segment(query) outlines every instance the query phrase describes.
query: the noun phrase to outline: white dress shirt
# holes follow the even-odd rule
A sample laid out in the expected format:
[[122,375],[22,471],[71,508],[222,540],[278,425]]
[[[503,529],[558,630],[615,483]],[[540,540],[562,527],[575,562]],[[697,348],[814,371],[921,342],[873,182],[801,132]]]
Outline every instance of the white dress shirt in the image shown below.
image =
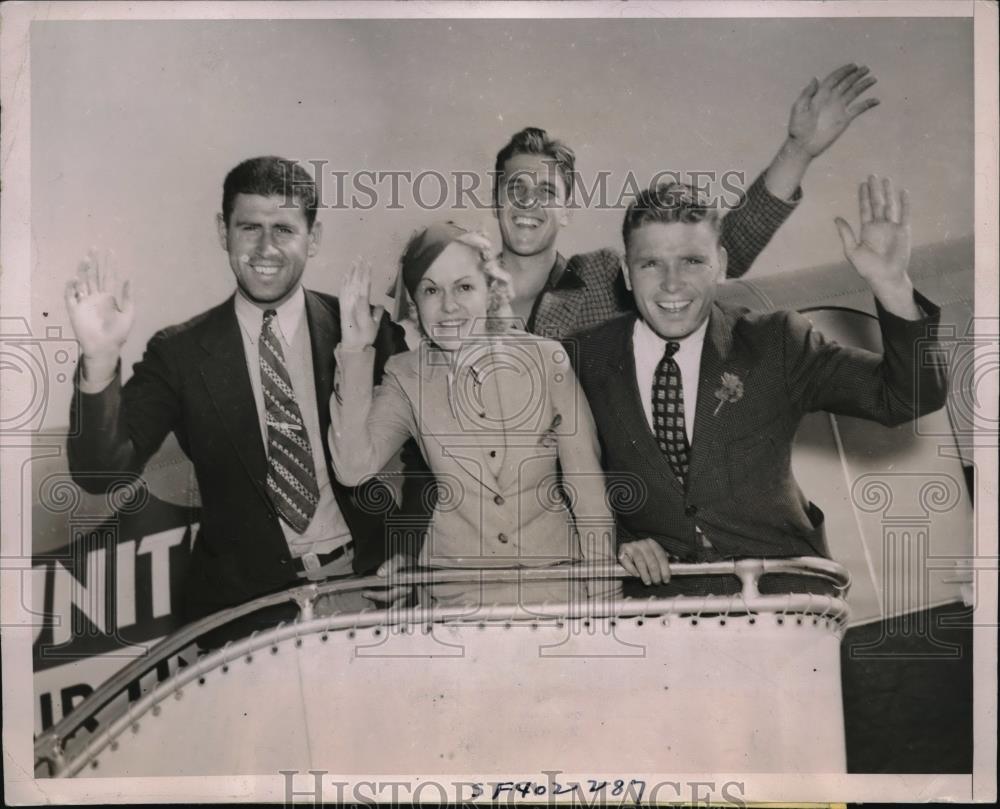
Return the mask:
[[[652,394],[656,368],[663,356],[667,341],[654,332],[641,318],[637,318],[633,333],[633,347],[638,389],[642,400],[643,410],[650,430],[654,432],[652,408]],[[708,323],[707,318],[696,331],[686,337],[676,340],[680,347],[673,357],[680,371],[684,404],[685,428],[689,446],[693,446],[695,416],[697,403],[702,350]],[[694,529],[705,547],[712,547],[709,541],[697,525]]]
[[[305,533],[298,534],[282,520],[281,526],[293,558],[309,553],[326,554],[350,540],[350,532],[334,497],[324,454],[318,414],[311,342],[306,317],[304,289],[300,286],[290,298],[275,308],[278,334],[297,403],[300,409],[310,444],[319,492],[319,500],[316,511]],[[237,292],[234,305],[243,338],[246,361],[257,411],[264,447],[268,444],[264,397],[259,364],[259,343],[264,311]],[[347,554],[331,564],[339,574],[351,557]],[[310,578],[320,573],[327,576],[334,572],[323,568],[310,572]]]
[[[652,394],[656,368],[663,356],[667,341],[655,333],[642,319],[637,318],[633,333],[633,345],[637,382],[647,423],[653,431]],[[681,375],[686,432],[689,446],[693,446],[694,425],[699,383],[701,355],[708,323],[707,318],[695,332],[676,341],[680,346],[674,357]]]

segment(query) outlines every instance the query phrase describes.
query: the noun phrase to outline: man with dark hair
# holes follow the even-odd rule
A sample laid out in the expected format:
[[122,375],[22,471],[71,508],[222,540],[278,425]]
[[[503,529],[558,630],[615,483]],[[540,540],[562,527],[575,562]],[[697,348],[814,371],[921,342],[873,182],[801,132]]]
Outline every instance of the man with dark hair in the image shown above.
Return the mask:
[[[692,188],[673,184],[642,193],[625,215],[626,280],[639,313],[622,316],[574,338],[571,349],[601,437],[605,470],[636,476],[645,483],[646,495],[636,508],[618,514],[619,561],[647,585],[668,582],[670,560],[703,561],[735,557],[828,556],[821,510],[804,496],[791,473],[791,446],[799,423],[808,412],[822,410],[897,425],[944,406],[946,390],[943,368],[917,361],[916,342],[933,338],[940,309],[914,290],[907,271],[910,251],[909,207],[905,192],[897,196],[889,181],[872,177],[860,186],[860,238],[843,219],[836,218],[846,257],[874,292],[884,349],[881,355],[828,342],[795,312],[757,313],[716,303],[717,285],[726,278],[727,252],[721,245],[719,217]],[[647,595],[660,593],[626,583],[626,594]]]
[[[188,621],[301,581],[371,571],[386,558],[384,515],[366,506],[392,499],[340,485],[334,475],[324,437],[329,427],[329,403],[334,381],[334,348],[342,337],[337,298],[304,289],[301,280],[308,259],[316,254],[323,230],[316,218],[317,194],[312,178],[298,163],[278,157],[257,157],[238,164],[225,178],[221,213],[217,217],[218,236],[236,280],[236,295],[185,323],[157,332],[124,387],[121,382],[120,352],[132,326],[133,308],[127,284],[121,285],[91,254],[66,289],[66,304],[82,353],[70,418],[69,463],[74,479],[89,492],[107,488],[117,477],[138,474],[171,430],[193,463],[202,499],[201,528],[194,546],[182,604],[183,615]],[[401,330],[383,318],[375,341],[377,382],[386,358],[404,348]]]
[[[525,323],[527,330],[559,340],[572,332],[599,324],[632,308],[631,300],[621,283],[621,259],[617,251],[605,249],[565,259],[555,248],[559,231],[569,223],[575,175],[575,152],[539,128],[529,127],[515,134],[497,156],[495,169],[494,208],[503,242],[501,261],[513,278],[512,312]],[[728,275],[736,278],[745,273],[801,199],[800,184],[812,160],[831,146],[855,118],[879,103],[876,99],[857,100],[876,82],[865,67],[848,64],[835,70],[821,82],[813,78],[793,104],[786,139],[766,171],[747,189],[744,199],[721,220],[721,243],[729,256]]]

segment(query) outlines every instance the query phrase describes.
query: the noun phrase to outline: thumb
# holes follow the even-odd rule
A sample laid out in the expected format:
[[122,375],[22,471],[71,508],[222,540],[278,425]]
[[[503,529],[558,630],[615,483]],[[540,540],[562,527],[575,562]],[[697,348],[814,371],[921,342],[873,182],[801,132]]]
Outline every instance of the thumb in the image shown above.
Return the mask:
[[841,239],[845,255],[849,259],[854,251],[857,247],[857,243],[852,227],[842,218],[836,217],[834,221]]
[[77,287],[76,286],[76,279],[71,279],[66,282],[64,293],[64,298],[67,309],[71,313],[76,309],[78,302],[76,296]]
[[376,324],[381,324],[382,319],[385,313],[385,305],[376,305],[373,310],[372,316]]

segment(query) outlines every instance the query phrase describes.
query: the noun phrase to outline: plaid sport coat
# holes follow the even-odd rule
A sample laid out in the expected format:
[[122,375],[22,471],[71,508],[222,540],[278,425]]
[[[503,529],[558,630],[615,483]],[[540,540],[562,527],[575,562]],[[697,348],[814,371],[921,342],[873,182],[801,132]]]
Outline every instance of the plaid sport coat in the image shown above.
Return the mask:
[[[527,325],[527,331],[552,339],[561,340],[571,333],[596,326],[619,315],[634,311],[633,299],[623,282],[620,255],[610,248],[574,255],[568,260],[559,255]],[[775,197],[766,188],[762,174],[752,183],[740,205],[729,212],[722,220],[721,244],[728,252],[727,277],[737,278],[744,274],[798,204],[802,192],[798,190],[790,203]]]

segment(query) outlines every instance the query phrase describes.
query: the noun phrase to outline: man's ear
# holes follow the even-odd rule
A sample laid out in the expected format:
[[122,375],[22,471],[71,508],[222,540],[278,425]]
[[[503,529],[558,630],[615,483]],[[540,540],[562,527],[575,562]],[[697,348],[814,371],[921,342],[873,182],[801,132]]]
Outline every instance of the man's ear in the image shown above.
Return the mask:
[[557,220],[561,227],[566,227],[572,221],[572,208],[568,207],[572,202],[567,202],[567,206],[564,206]]
[[309,234],[308,256],[311,257],[315,256],[319,248],[322,236],[322,223],[315,220]]
[[632,290],[628,269],[626,256],[622,254],[619,257],[620,270],[623,276],[626,289],[631,292]]
[[727,250],[723,246],[719,245],[718,250],[720,270],[721,270],[719,280],[725,280],[727,276],[728,256]]
[[228,252],[228,231],[223,214],[218,212],[216,219],[218,235],[221,247],[224,251]]

